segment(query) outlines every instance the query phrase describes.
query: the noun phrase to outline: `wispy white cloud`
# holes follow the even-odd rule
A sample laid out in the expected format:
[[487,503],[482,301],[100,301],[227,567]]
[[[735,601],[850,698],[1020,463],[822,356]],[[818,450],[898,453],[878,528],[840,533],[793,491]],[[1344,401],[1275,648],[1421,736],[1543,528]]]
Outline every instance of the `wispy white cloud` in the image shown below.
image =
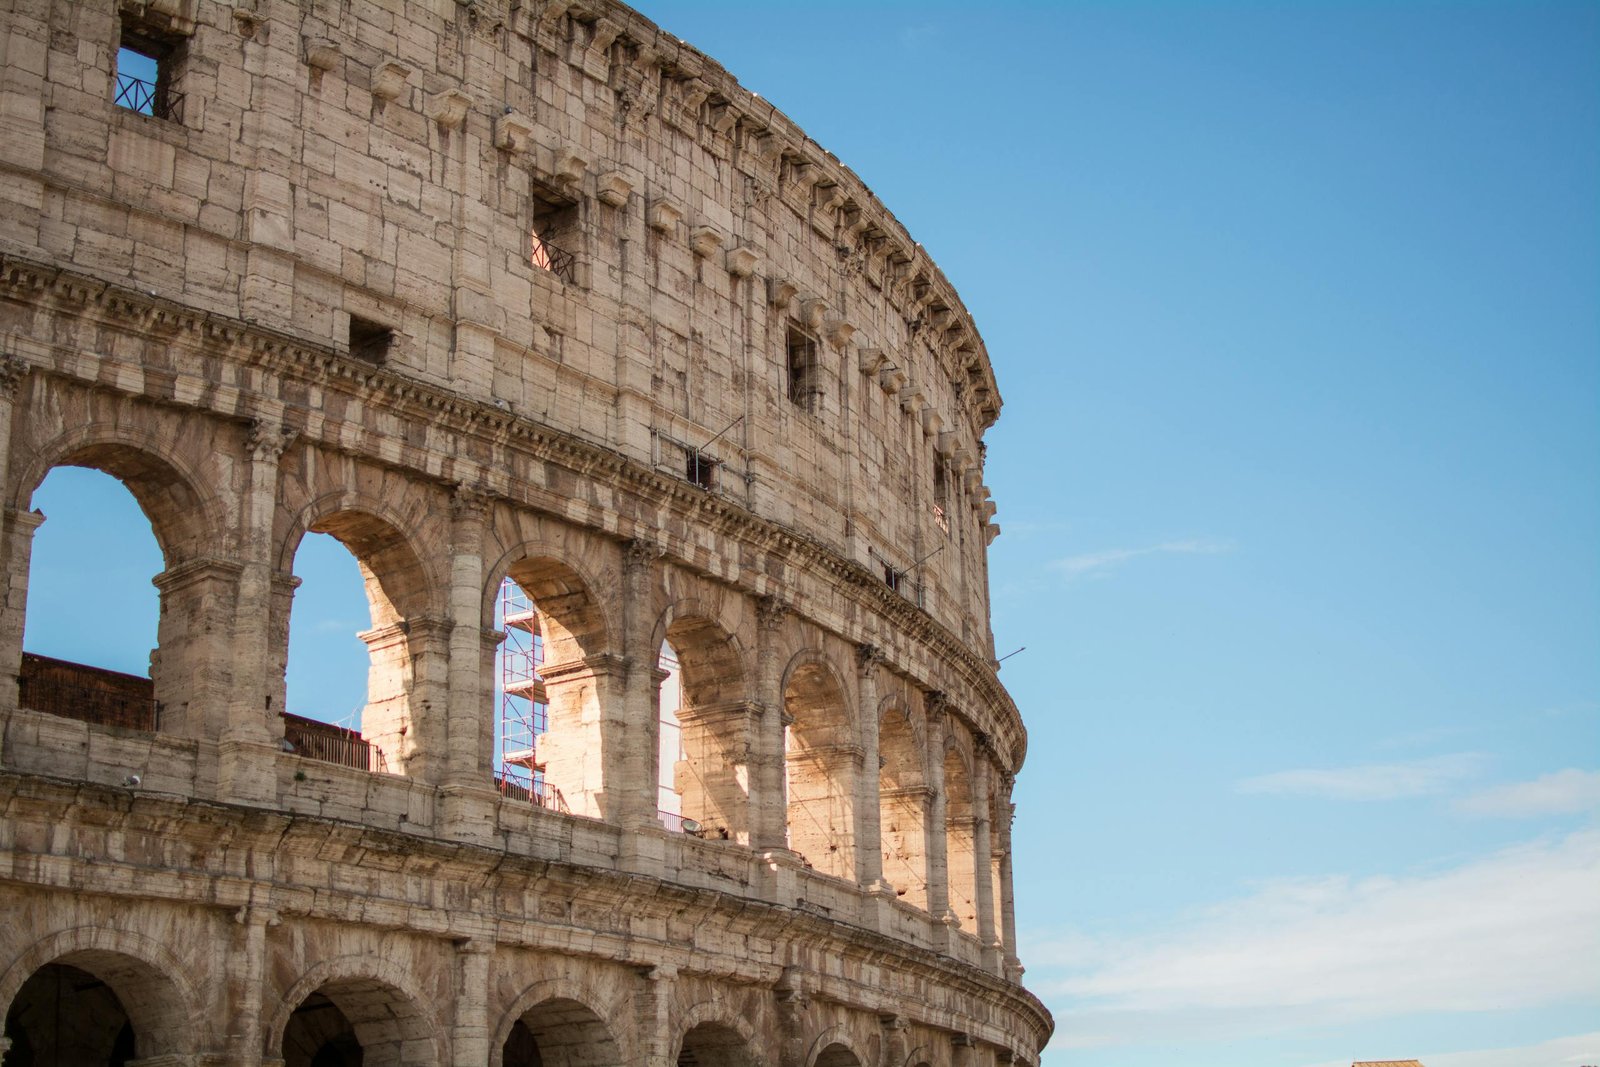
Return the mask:
[[1484,756],[1474,753],[1457,753],[1404,762],[1321,769],[1309,768],[1280,771],[1241,780],[1235,785],[1239,792],[1325,797],[1331,799],[1367,801],[1400,799],[1439,793],[1479,774],[1485,765]]
[[1600,830],[1583,830],[1562,838],[1537,840],[1440,871],[1369,878],[1290,879],[1269,883],[1253,894],[1190,916],[1172,928],[1140,937],[1034,939],[1029,982],[1051,1002],[1059,1027],[1055,1041],[1066,1047],[1232,1039],[1296,1028],[1429,1012],[1470,1012],[1600,1002],[1600,891]]
[[1131,560],[1145,556],[1167,554],[1217,554],[1231,551],[1232,546],[1225,542],[1202,540],[1178,540],[1137,548],[1116,548],[1074,555],[1055,560],[1048,564],[1049,569],[1062,573],[1069,579],[1103,575]]
[[[1600,1031],[1556,1038],[1533,1045],[1446,1053],[1427,1052],[1420,1055],[1420,1061],[1428,1067],[1573,1067],[1600,1062]],[[1313,1067],[1350,1067],[1353,1058],[1348,1056],[1318,1064]],[[1369,1059],[1381,1053],[1363,1051],[1362,1056]]]
[[1545,815],[1580,813],[1600,808],[1600,771],[1587,771],[1569,768],[1528,781],[1489,788],[1462,798],[1457,804],[1458,809],[1472,814],[1505,817],[1527,817]]

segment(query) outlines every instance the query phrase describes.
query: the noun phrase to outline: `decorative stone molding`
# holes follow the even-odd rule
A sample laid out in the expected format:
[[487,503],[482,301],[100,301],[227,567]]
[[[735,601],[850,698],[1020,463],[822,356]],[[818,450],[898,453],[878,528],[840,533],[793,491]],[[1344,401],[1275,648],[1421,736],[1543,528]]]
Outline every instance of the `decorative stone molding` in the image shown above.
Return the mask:
[[612,207],[620,208],[626,205],[633,188],[631,181],[619,170],[609,170],[596,177],[596,196],[602,202]]
[[518,153],[525,152],[530,146],[533,126],[530,119],[508,108],[504,113],[495,117],[493,139],[495,147],[507,152]]
[[839,318],[827,321],[825,335],[834,346],[843,348],[857,331],[857,327],[844,319]]
[[471,97],[457,89],[452,88],[436,94],[430,98],[426,113],[442,129],[455,129],[462,126],[474,102]]
[[674,232],[678,224],[683,219],[683,211],[669,200],[657,199],[651,203],[647,213],[647,224],[652,230],[669,235]]
[[341,58],[340,46],[330,39],[318,37],[304,38],[304,54],[306,63],[314,69],[325,72],[335,69]]
[[413,71],[409,66],[394,60],[385,60],[374,69],[371,81],[371,92],[374,97],[386,101],[397,99]]
[[725,257],[725,264],[729,273],[739,277],[749,277],[754,273],[760,261],[760,256],[754,249],[748,246],[741,246],[727,250]]
[[588,159],[571,148],[556,149],[551,173],[560,184],[575,184],[581,180],[589,165]]
[[779,310],[785,310],[798,294],[798,287],[793,283],[785,279],[777,277],[769,277],[767,283],[768,303]]
[[723,235],[717,230],[711,226],[703,225],[694,228],[690,233],[689,244],[696,255],[702,258],[709,258],[714,255],[723,242]]
[[828,307],[826,301],[816,296],[807,296],[800,300],[797,315],[798,320],[807,327],[814,330],[822,326]]

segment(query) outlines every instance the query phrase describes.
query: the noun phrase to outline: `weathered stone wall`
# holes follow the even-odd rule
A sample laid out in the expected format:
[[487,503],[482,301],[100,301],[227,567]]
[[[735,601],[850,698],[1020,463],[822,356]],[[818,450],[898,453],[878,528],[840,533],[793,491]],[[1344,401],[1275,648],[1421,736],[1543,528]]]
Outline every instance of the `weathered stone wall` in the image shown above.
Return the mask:
[[[349,1021],[372,1063],[497,1063],[533,1034],[546,1062],[872,1067],[1034,1061],[1051,1024],[1020,980],[1010,902],[1008,790],[1026,749],[1021,720],[993,671],[984,552],[993,534],[979,439],[1000,405],[981,339],[939,270],[851,172],[706,58],[616,3],[387,3],[16,0],[0,17],[0,325],[5,361],[0,403],[0,721],[0,905],[0,1006],[45,966],[78,968],[116,992],[141,1043],[137,1055],[297,1061],[283,1045],[298,1007],[327,998]],[[164,558],[152,683],[159,731],[72,720],[18,704],[35,488],[60,465],[93,466],[123,481],[148,516]],[[371,671],[363,734],[385,753],[387,774],[318,762],[283,747],[284,676],[296,549],[309,530],[338,537],[369,574]],[[540,754],[570,813],[501,798],[493,781],[495,594],[510,577],[539,607],[551,721]],[[667,639],[683,662],[684,810],[713,832],[702,838],[664,831],[656,817],[656,652]],[[152,115],[118,105],[117,47],[132,38],[161,56]],[[706,444],[711,471],[696,482],[687,460]]]

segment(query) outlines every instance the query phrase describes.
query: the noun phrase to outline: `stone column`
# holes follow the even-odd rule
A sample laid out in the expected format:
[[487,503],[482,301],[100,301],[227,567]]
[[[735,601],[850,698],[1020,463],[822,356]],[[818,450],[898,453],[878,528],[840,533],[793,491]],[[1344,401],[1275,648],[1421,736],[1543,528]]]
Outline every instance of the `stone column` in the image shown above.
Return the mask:
[[232,623],[233,641],[230,650],[232,676],[225,721],[220,724],[218,782],[221,797],[245,803],[269,803],[275,799],[278,741],[283,735],[278,681],[272,668],[279,660],[273,645],[274,570],[272,548],[281,455],[298,434],[275,420],[259,419],[252,424],[246,442],[247,459],[237,521],[239,573]]
[[678,973],[677,967],[669,965],[656,965],[643,972],[645,988],[638,1001],[636,1012],[636,1024],[643,1067],[676,1067],[673,1059],[672,1004]]
[[952,1047],[951,1060],[952,1067],[976,1067],[976,1051],[974,1039],[968,1034],[957,1033],[950,1037]]
[[998,880],[1000,904],[1004,975],[1013,982],[1020,982],[1023,970],[1017,954],[1016,925],[1011,836],[1015,807],[1011,800],[1014,778],[1011,774],[1002,771],[998,829],[999,838],[997,859],[999,867]]
[[931,691],[924,698],[927,726],[928,766],[930,801],[926,840],[928,901],[928,911],[936,922],[950,924],[954,919],[949,907],[947,844],[947,800],[944,776],[944,756],[947,722],[947,703],[943,692]]
[[457,996],[451,1030],[452,1064],[456,1067],[480,1067],[489,1062],[490,1028],[489,975],[494,948],[493,942],[475,937],[456,943],[456,950],[459,969]]
[[905,1019],[893,1014],[882,1014],[879,1018],[882,1035],[881,1055],[879,1067],[904,1067],[908,1059],[907,1036],[908,1025]]
[[[3,515],[3,538],[5,586],[3,600],[0,604],[0,708],[15,708],[18,703],[18,672],[21,660],[25,623],[32,543],[35,532],[47,518],[41,512],[7,508]],[[0,731],[0,746],[3,746],[4,733]]]
[[984,966],[991,971],[999,971],[999,946],[996,940],[996,931],[991,848],[991,821],[990,772],[992,753],[986,738],[979,734],[974,755],[973,810],[973,878],[977,924],[977,934]]
[[253,1067],[262,1063],[263,1049],[262,1017],[264,1012],[264,989],[266,958],[266,930],[280,921],[275,911],[256,905],[246,905],[234,915],[238,928],[234,935],[232,949],[225,957],[230,1018],[227,1034],[227,1062],[234,1067]]
[[623,653],[626,666],[624,697],[618,716],[607,715],[612,729],[605,742],[609,751],[605,789],[610,809],[607,817],[627,829],[659,827],[656,817],[657,804],[659,739],[659,647],[652,646],[655,618],[654,576],[661,548],[644,540],[629,541],[623,548]]
[[[14,709],[18,703],[18,671],[21,659],[33,534],[45,517],[39,512],[9,507],[14,476],[10,466],[11,444],[16,400],[29,368],[25,361],[14,356],[0,356],[0,508],[4,508],[0,522],[0,571],[5,583],[0,594],[0,709]],[[30,133],[27,140],[38,139],[42,146],[42,128]],[[8,69],[0,78],[0,85],[11,80],[14,72]],[[4,747],[4,731],[0,729],[0,754]],[[21,150],[21,140],[13,143]]]
[[448,657],[443,760],[437,769],[444,826],[448,834],[458,839],[473,838],[488,830],[493,811],[492,699],[484,680],[483,589],[483,543],[491,499],[479,489],[459,484],[452,495]]
[[752,775],[752,836],[756,852],[793,858],[788,846],[785,777],[785,728],[788,722],[783,700],[778,633],[787,615],[787,607],[775,598],[766,596],[757,605],[758,630],[756,700],[760,708]]
[[801,967],[785,966],[775,988],[775,992],[779,1031],[778,1067],[805,1067],[807,1052],[804,1042],[807,1010],[810,1002],[805,992]]
[[880,775],[877,671],[884,658],[880,648],[864,643],[857,646],[858,686],[858,742],[862,754],[861,771],[857,779],[855,803],[856,881],[865,889],[872,892],[893,892],[883,878],[881,827]]

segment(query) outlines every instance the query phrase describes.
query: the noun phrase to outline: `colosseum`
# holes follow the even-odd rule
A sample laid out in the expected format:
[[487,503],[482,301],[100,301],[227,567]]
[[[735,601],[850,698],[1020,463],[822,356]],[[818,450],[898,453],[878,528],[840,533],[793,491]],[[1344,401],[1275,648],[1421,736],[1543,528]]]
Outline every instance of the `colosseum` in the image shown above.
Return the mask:
[[[1012,896],[1010,796],[1027,737],[993,660],[986,554],[995,532],[981,439],[1001,408],[992,368],[970,314],[921,247],[847,167],[708,57],[614,0],[9,0],[0,19],[0,356],[4,598],[0,606],[0,990],[5,1064],[587,1067],[1030,1067],[1051,1033],[1051,1016],[1021,984]],[[23,651],[32,550],[49,529],[34,493],[61,466],[103,471],[133,494],[159,546],[157,645],[142,676]],[[331,535],[359,561],[371,614],[365,704],[356,730],[290,712],[285,681],[297,550],[309,533]]]

